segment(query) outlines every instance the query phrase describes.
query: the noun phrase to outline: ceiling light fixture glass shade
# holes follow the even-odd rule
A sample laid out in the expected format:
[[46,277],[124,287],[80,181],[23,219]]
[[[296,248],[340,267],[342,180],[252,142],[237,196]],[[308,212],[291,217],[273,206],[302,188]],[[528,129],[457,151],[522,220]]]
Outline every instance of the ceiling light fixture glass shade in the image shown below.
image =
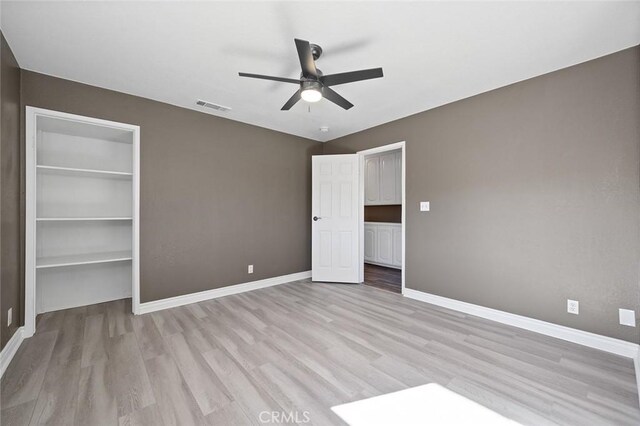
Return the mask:
[[307,81],[303,83],[301,89],[301,97],[304,101],[314,103],[312,102],[317,102],[322,98],[321,87],[319,83],[315,81]]
[[302,99],[308,102],[315,102],[319,101],[322,97],[322,95],[318,90],[314,89],[306,89],[301,92],[301,95]]

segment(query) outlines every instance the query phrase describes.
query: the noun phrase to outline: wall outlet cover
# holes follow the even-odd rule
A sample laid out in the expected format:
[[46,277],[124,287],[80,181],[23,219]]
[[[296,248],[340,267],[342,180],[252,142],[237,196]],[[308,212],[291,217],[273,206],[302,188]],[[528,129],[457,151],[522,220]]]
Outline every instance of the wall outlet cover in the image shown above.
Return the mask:
[[579,313],[579,301],[568,299],[567,302],[567,312],[573,314],[578,315]]
[[635,312],[634,310],[624,309],[619,309],[619,321],[621,325],[629,326],[634,327],[636,326]]
[[12,308],[9,308],[7,314],[7,326],[10,326],[12,323]]
[[419,203],[420,209],[420,211],[424,212],[426,211],[430,211],[430,202],[428,201],[423,201]]
[[255,271],[254,270],[253,265],[248,265],[248,273],[251,274]]

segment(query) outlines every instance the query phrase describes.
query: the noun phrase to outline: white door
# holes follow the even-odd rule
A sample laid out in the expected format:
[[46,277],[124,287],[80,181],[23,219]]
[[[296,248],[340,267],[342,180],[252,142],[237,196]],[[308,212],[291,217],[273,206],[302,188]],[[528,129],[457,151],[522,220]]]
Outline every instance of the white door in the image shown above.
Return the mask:
[[317,281],[358,283],[359,279],[359,211],[358,207],[359,185],[359,158],[356,153],[346,155],[331,155],[313,156],[312,161],[312,280]]

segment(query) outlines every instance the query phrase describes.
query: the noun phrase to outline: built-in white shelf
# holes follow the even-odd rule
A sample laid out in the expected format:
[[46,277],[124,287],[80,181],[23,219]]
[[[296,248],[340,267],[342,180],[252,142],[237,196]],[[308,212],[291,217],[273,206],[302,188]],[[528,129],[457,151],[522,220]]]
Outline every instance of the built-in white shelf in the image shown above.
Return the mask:
[[36,108],[26,107],[26,138],[29,142],[25,148],[25,301],[24,324],[27,335],[34,334],[36,314],[131,297],[134,311],[139,307],[138,276],[139,204],[139,127],[131,125]]
[[65,167],[42,165],[37,165],[36,167],[38,171],[74,176],[88,176],[116,178],[121,178],[126,179],[130,178],[134,175],[129,172],[113,171],[105,170],[89,169]]
[[132,217],[49,217],[45,218],[36,218],[36,221],[42,222],[49,221],[121,221],[132,220]]
[[83,265],[112,262],[128,261],[132,260],[132,252],[130,251],[122,251],[95,253],[86,253],[71,255],[40,257],[36,258],[36,269]]

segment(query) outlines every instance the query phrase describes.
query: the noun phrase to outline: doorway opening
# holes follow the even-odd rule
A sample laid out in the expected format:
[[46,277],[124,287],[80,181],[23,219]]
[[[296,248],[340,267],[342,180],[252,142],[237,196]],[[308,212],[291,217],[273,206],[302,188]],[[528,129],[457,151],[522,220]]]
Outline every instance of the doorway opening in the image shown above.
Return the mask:
[[406,223],[405,170],[406,166],[405,141],[358,152],[360,164],[360,195],[359,199],[360,215],[359,221],[361,238],[360,247],[360,277],[363,284],[398,293],[404,293],[405,281],[405,235]]

